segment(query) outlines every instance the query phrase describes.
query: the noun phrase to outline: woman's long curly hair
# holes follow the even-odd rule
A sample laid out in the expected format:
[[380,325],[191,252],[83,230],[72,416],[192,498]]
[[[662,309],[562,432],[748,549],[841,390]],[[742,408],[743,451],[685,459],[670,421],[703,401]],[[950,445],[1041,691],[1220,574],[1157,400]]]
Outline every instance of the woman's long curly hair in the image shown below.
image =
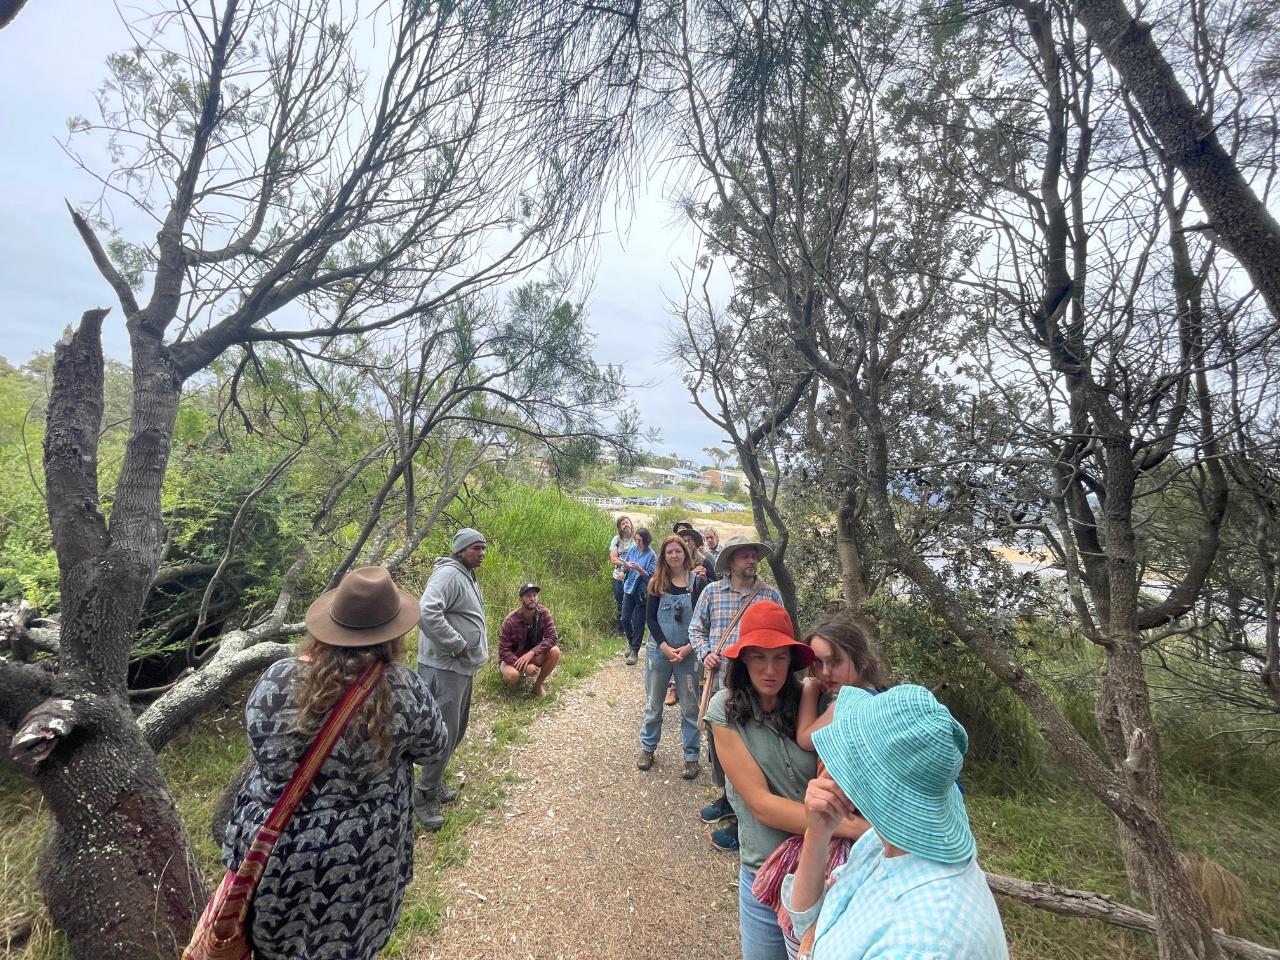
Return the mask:
[[786,680],[778,694],[777,706],[771,714],[765,714],[761,708],[758,695],[752,684],[744,658],[726,658],[729,665],[726,686],[729,692],[726,705],[726,717],[730,723],[741,725],[758,714],[784,737],[791,739],[795,738],[802,687],[796,673],[798,668],[797,655],[793,650],[790,669]]
[[[293,701],[298,708],[296,727],[305,736],[314,737],[344,693],[369,664],[379,661],[395,664],[402,660],[406,650],[404,635],[380,644],[356,647],[345,647],[323,643],[309,636],[299,650],[299,666],[292,677]],[[372,744],[375,761],[382,766],[388,765],[394,746],[392,731],[395,708],[393,691],[385,671],[344,734],[353,743],[366,740]]]

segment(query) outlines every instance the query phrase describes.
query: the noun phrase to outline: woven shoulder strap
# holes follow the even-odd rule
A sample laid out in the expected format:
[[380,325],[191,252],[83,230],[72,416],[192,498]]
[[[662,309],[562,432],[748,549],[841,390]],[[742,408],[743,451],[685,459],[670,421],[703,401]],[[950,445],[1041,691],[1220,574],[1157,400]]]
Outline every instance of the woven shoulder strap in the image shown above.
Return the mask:
[[734,633],[746,611],[752,604],[761,591],[758,583],[748,596],[742,608],[737,612],[718,639],[713,651],[719,653],[730,644],[729,639]]
[[184,958],[249,958],[245,929],[250,904],[274,846],[336,743],[384,673],[386,662],[378,661],[365,668],[331,711],[243,858],[237,870],[228,872],[201,919]]
[[365,668],[336,705],[315,737],[262,827],[278,834],[289,821],[333,748],[382,676],[386,665],[385,661],[377,661]]

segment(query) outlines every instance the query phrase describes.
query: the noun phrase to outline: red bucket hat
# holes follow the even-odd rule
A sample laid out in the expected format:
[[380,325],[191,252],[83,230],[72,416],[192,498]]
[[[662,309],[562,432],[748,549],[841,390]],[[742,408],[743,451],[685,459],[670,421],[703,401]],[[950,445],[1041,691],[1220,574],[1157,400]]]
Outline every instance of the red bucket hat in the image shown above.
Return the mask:
[[785,608],[773,601],[763,600],[751,605],[742,616],[737,641],[723,651],[723,656],[736,659],[748,647],[771,649],[794,647],[793,658],[797,669],[810,666],[815,661],[815,654],[809,646],[795,639],[793,624]]

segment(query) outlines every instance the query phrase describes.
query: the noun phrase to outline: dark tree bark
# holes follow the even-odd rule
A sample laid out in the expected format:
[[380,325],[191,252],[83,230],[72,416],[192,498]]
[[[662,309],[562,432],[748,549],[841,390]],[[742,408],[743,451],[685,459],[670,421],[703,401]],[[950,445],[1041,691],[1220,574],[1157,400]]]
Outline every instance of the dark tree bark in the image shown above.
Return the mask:
[[1134,19],[1123,0],[1076,0],[1070,6],[1125,83],[1170,160],[1186,178],[1208,216],[1211,229],[1248,272],[1274,318],[1280,319],[1280,226],[1250,186],[1216,134],[1214,118],[1206,115],[1189,97],[1152,36],[1150,27]]
[[97,446],[103,399],[103,364],[99,333],[106,310],[90,310],[74,333],[56,347],[45,446],[49,515],[59,565],[63,611],[58,675],[51,679],[46,698],[17,722],[9,753],[40,790],[55,820],[40,854],[39,878],[51,918],[66,934],[76,957],[112,959],[172,957],[180,951],[207,894],[177,811],[154,754],[143,739],[130,710],[127,692],[128,643],[154,576],[160,548],[159,499],[180,386],[155,338],[135,337],[134,362],[149,372],[135,376],[133,423],[110,529],[98,509]]
[[10,24],[26,4],[27,0],[0,0],[0,30]]

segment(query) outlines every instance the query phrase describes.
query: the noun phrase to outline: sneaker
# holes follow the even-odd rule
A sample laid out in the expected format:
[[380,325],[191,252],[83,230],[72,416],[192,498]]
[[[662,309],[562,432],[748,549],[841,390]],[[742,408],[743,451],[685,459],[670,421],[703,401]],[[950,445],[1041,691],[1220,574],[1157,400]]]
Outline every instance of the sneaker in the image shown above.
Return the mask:
[[650,769],[654,762],[654,752],[642,749],[637,760],[637,768],[642,771],[646,771]]
[[699,815],[703,823],[711,824],[735,815],[726,795],[722,795],[719,799],[701,808]]
[[420,825],[428,832],[435,832],[441,829],[445,819],[441,810],[439,800],[426,800],[415,796],[413,803],[414,813]]
[[739,847],[738,830],[738,825],[736,821],[723,828],[709,832],[708,836],[712,845],[721,850],[728,852],[736,851]]
[[700,767],[699,762],[695,760],[685,761],[684,768],[681,777],[685,780],[692,780],[696,778],[700,771]]
[[438,792],[437,796],[439,804],[448,804],[456,800],[458,796],[458,790],[454,788],[445,786],[441,786]]
[[637,651],[629,648],[625,657],[625,663],[628,665],[634,665],[637,663],[638,657]]

